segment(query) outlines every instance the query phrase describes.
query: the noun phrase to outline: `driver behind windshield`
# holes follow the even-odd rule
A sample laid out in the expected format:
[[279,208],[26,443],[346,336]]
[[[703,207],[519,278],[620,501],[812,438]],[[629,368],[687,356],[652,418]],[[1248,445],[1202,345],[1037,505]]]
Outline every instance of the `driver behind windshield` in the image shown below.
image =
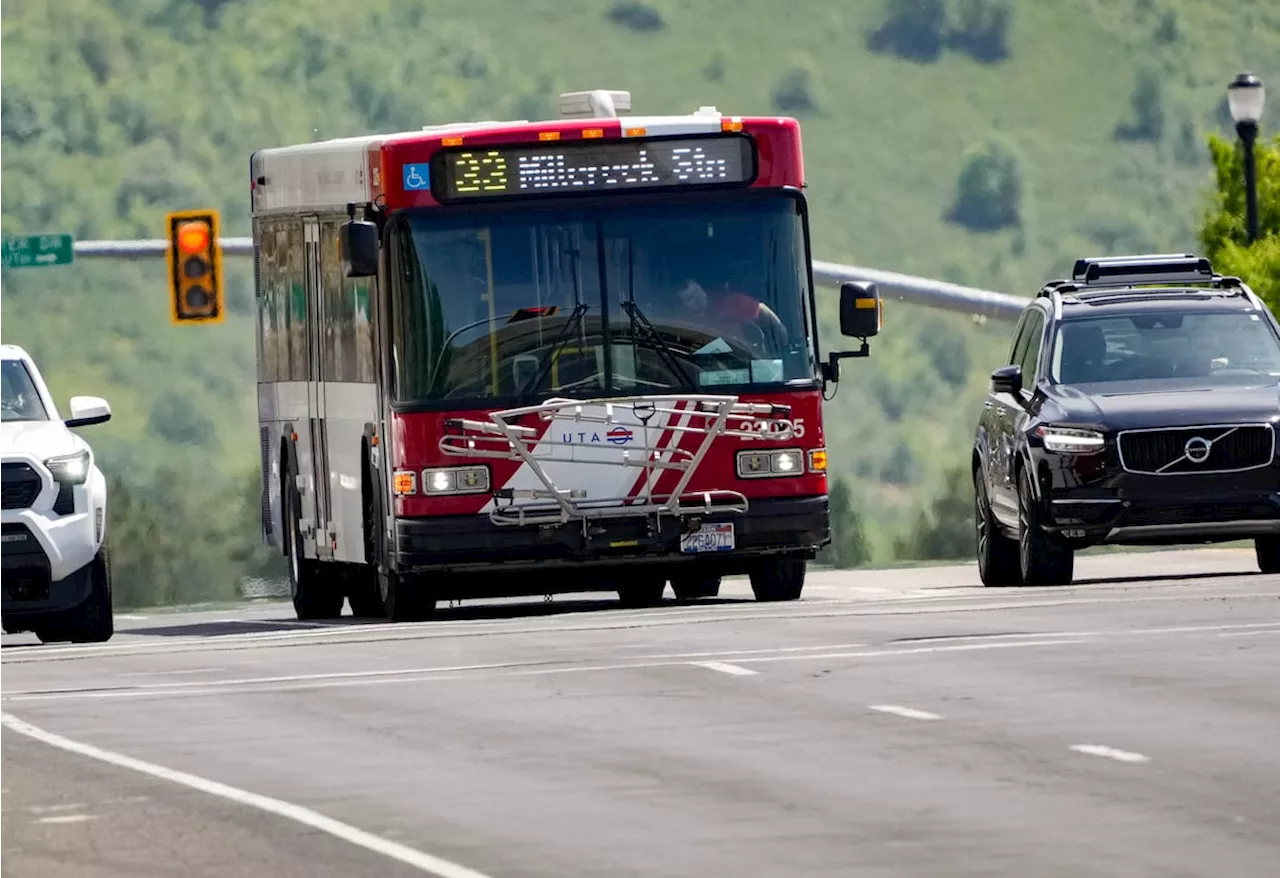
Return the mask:
[[710,291],[695,279],[688,278],[677,291],[683,314],[700,318],[699,322],[709,327],[728,329],[762,354],[786,351],[787,331],[779,316],[763,302],[747,294],[729,289],[726,284]]

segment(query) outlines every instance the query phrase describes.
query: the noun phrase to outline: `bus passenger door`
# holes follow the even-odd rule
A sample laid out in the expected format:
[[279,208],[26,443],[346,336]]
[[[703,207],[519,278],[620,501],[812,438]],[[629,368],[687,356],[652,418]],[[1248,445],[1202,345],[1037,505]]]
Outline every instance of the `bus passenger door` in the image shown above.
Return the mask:
[[309,340],[308,408],[314,480],[313,496],[314,500],[312,533],[315,541],[315,554],[317,558],[332,558],[332,540],[330,468],[325,429],[325,398],[322,365],[328,340],[325,330],[324,298],[321,283],[319,243],[319,226],[317,217],[304,217],[304,264],[306,295],[308,306],[308,330]]

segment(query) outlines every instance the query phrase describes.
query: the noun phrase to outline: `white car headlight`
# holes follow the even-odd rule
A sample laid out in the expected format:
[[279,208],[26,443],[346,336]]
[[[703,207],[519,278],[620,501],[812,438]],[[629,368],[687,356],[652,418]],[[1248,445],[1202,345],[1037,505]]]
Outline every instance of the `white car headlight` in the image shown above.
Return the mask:
[[1047,451],[1058,453],[1089,454],[1099,452],[1105,448],[1106,441],[1104,436],[1097,431],[1055,427],[1039,427],[1036,432],[1041,439]]
[[75,454],[50,458],[44,461],[45,466],[49,469],[55,481],[62,485],[77,485],[82,484],[87,480],[90,464],[90,455],[88,451],[82,451]]

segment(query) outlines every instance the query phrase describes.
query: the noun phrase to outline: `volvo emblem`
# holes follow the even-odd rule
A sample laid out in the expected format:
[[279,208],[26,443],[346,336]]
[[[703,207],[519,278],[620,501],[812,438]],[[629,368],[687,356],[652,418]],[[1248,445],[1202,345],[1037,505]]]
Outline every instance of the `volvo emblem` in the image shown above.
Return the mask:
[[1196,464],[1201,464],[1208,460],[1211,452],[1211,442],[1201,437],[1197,436],[1188,440],[1184,447],[1184,452],[1188,460]]

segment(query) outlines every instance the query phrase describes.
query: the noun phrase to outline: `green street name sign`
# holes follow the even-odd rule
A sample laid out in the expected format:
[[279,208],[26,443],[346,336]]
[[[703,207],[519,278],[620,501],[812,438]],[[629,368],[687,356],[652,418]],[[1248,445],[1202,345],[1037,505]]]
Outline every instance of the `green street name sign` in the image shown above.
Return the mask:
[[6,237],[0,243],[0,250],[3,256],[3,268],[37,267],[70,264],[74,261],[74,236],[69,234],[42,235]]

